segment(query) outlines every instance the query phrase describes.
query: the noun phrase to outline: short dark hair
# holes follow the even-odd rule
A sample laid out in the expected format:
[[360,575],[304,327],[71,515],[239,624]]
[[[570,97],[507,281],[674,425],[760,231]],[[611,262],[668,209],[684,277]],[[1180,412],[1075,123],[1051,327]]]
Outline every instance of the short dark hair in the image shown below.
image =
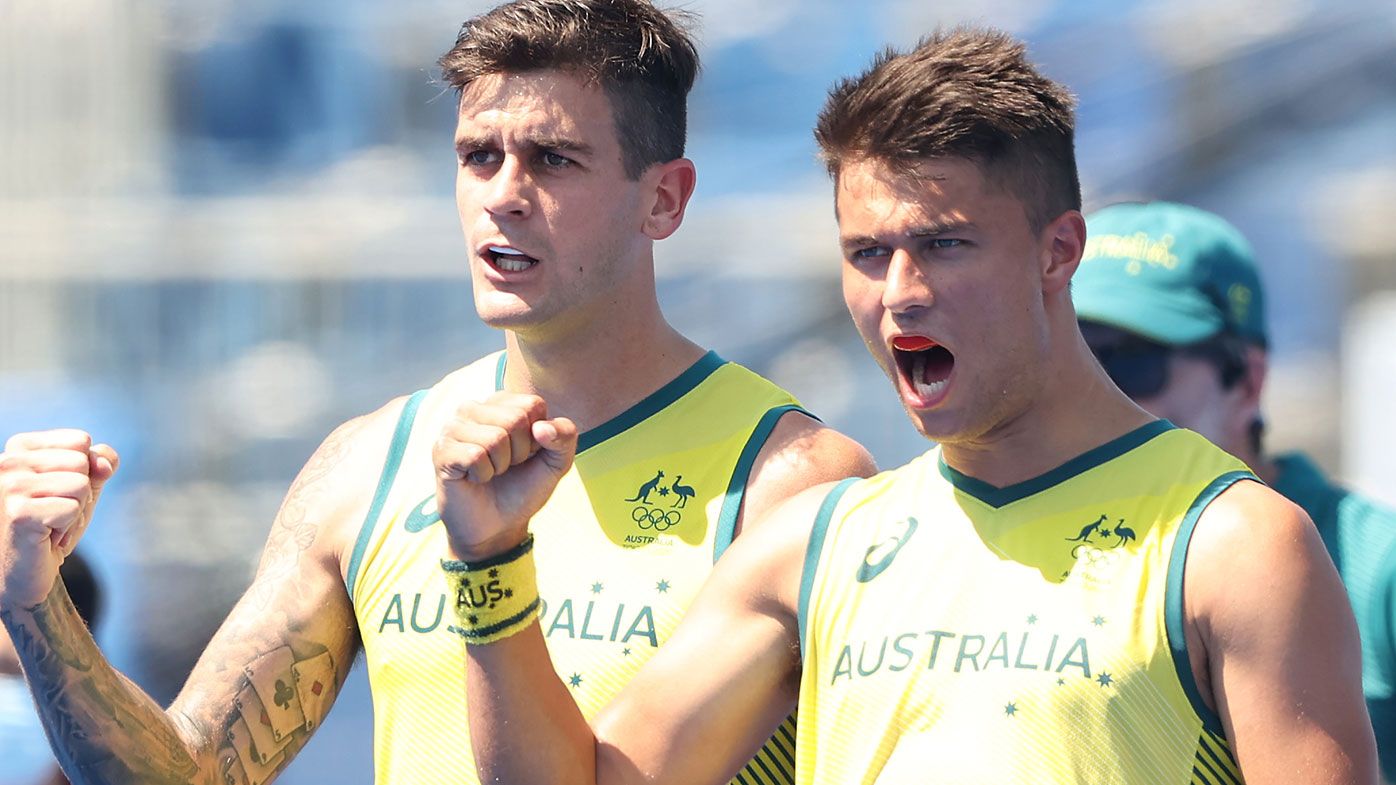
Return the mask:
[[514,0],[464,22],[454,46],[438,60],[444,80],[460,93],[475,79],[492,74],[557,69],[571,72],[603,88],[610,102],[627,176],[636,178],[651,165],[683,157],[686,138],[686,100],[700,67],[696,47],[685,29],[686,13],[661,11],[645,0]]
[[961,27],[924,37],[914,49],[903,54],[889,48],[880,53],[866,72],[835,84],[819,117],[814,134],[824,161],[835,181],[845,162],[872,160],[906,167],[926,158],[955,157],[974,161],[988,179],[1013,194],[1022,202],[1035,232],[1064,212],[1081,208],[1081,195],[1074,153],[1074,99],[1064,87],[1040,74],[1026,58],[1024,44],[995,29]]

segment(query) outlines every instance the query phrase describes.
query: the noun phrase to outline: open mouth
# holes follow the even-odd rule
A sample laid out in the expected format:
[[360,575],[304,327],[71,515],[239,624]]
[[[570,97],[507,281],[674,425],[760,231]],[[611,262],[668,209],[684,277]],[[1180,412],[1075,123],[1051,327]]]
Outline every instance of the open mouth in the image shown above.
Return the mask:
[[927,337],[916,335],[902,335],[892,339],[893,354],[901,377],[907,390],[913,392],[921,405],[928,405],[939,399],[946,390],[954,365],[954,355],[947,349]]
[[483,255],[491,265],[502,272],[511,273],[522,272],[537,264],[538,260],[510,246],[496,245],[488,245],[485,250]]

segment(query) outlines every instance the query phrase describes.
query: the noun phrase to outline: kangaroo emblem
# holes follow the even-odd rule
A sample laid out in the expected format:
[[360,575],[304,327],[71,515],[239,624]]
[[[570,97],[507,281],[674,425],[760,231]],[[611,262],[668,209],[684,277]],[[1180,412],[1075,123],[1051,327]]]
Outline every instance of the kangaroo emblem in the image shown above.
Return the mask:
[[648,498],[649,494],[656,489],[660,481],[664,476],[664,472],[660,469],[654,478],[641,485],[635,496],[624,501],[629,502],[633,502],[637,501],[647,504],[649,503]]
[[682,475],[677,475],[675,479],[671,485],[671,489],[678,497],[670,507],[684,508],[688,499],[695,496],[696,492],[694,488],[690,486],[680,485]]
[[1073,538],[1064,538],[1068,541],[1078,541],[1090,542],[1090,538],[1092,534],[1100,533],[1100,525],[1107,520],[1107,516],[1102,514],[1099,519],[1082,528],[1078,536]]
[[1126,541],[1136,541],[1136,534],[1134,530],[1124,526],[1124,520],[1120,519],[1114,530],[1114,535],[1118,538],[1117,547],[1122,546]]

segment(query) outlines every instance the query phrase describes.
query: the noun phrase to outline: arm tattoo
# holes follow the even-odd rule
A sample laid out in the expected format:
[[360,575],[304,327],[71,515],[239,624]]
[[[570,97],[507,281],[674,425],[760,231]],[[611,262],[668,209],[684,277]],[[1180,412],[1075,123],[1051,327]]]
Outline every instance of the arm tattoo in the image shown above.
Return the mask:
[[264,654],[243,669],[245,677],[240,681],[235,702],[236,712],[230,715],[218,752],[218,778],[225,785],[261,785],[271,779],[308,740],[335,695],[339,679],[332,653],[325,649],[312,656],[301,656],[290,647],[282,646]]
[[293,484],[270,534],[258,575],[244,600],[211,645],[227,648],[208,662],[209,690],[193,689],[194,703],[204,705],[193,715],[163,709],[107,663],[74,608],[61,579],[43,601],[30,609],[0,611],[0,621],[9,629],[55,754],[73,785],[186,785],[213,782],[223,785],[264,785],[289,763],[327,713],[343,680],[356,642],[351,621],[318,610],[301,625],[293,621],[300,613],[284,605],[293,595],[301,600],[300,610],[314,600],[301,593],[302,560],[315,542],[320,514],[334,500],[326,479],[342,463],[364,421],[355,419],[328,436]]
[[324,502],[328,489],[323,480],[333,472],[350,452],[350,445],[363,427],[363,417],[345,423],[329,435],[295,479],[278,513],[267,542],[257,576],[249,589],[250,598],[259,608],[266,609],[271,603],[276,582],[295,570],[299,560],[314,542],[317,534],[317,524],[309,514]]
[[28,611],[29,619],[22,619],[10,611],[0,612],[0,618],[9,629],[56,757],[75,785],[103,783],[194,783],[200,770],[173,723],[151,699],[105,663],[77,613],[61,581],[57,582],[46,599]]

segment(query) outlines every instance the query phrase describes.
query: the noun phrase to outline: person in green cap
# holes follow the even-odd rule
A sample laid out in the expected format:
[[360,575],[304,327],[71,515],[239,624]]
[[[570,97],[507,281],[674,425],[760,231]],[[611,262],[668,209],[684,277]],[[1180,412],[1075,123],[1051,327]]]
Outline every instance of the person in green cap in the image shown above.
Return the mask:
[[1117,203],[1087,217],[1088,237],[1081,266],[1073,280],[1073,301],[1087,342],[1117,386],[1149,412],[1197,432],[1245,462],[1266,483],[1309,513],[1338,569],[1358,620],[1363,652],[1363,686],[1386,780],[1396,781],[1396,573],[1396,512],[1331,482],[1304,454],[1269,455],[1264,448],[1260,402],[1269,359],[1263,292],[1250,245],[1236,228],[1214,214],[1178,203]]

